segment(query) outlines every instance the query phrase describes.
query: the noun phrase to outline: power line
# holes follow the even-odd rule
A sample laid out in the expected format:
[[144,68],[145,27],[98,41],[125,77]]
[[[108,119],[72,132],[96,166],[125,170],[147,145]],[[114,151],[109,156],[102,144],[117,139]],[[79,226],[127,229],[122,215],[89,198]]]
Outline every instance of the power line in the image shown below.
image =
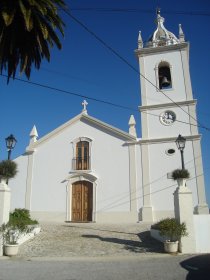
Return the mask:
[[[123,197],[116,200],[112,202],[106,206],[105,206],[97,211],[99,212],[106,209],[106,210],[121,206],[130,203],[132,201],[136,201],[145,197],[149,195],[151,195],[151,196],[163,191],[167,190],[168,189],[173,188],[177,186],[177,183],[174,183],[174,184],[167,186],[157,190],[151,191],[151,192],[147,194],[143,194],[139,195],[132,199],[126,200],[126,201],[124,200],[128,198],[124,195]],[[199,177],[203,176],[203,173],[188,179],[189,181],[194,180]],[[120,202],[117,204],[115,203]],[[129,194],[132,195],[132,193]]]
[[[172,187],[177,186],[177,183],[174,184],[157,190],[151,192],[147,194],[143,194],[139,196],[135,196],[137,197],[130,200],[127,200],[123,202],[123,200],[127,199],[129,193],[125,192],[121,194],[123,195],[119,198],[110,203],[105,207],[101,208],[100,211],[107,209],[111,209],[111,208],[119,206],[125,204],[129,203],[130,201],[134,201],[138,199],[144,198],[146,196],[150,195],[163,191]],[[146,183],[148,184],[143,185],[142,189],[146,188],[145,187],[154,185],[157,182],[165,178],[167,178],[167,173],[162,176],[153,180],[153,181]],[[196,179],[201,176],[203,176],[203,172],[202,174],[194,176],[194,177],[187,179],[190,181]],[[139,193],[139,191],[131,191],[130,194],[131,195]],[[187,165],[194,161],[194,159],[193,159],[185,163]],[[201,158],[201,156],[197,156],[195,159]],[[117,204],[116,204],[117,202],[121,202]],[[154,188],[153,186],[152,188]]]
[[[187,112],[178,104],[175,102],[162,91],[148,79],[142,74],[129,62],[117,52],[98,36],[88,28],[81,22],[67,11],[68,10],[62,10],[66,13],[72,18],[80,25],[89,33],[93,36],[99,41],[107,48],[125,63],[133,70],[140,75],[146,80],[154,87],[160,92],[165,95],[168,99],[183,111],[196,121],[198,121],[194,118]],[[84,98],[109,105],[123,109],[134,111],[138,111],[139,110],[130,107],[121,105],[107,101],[100,99],[90,97],[86,95],[73,92],[57,88],[51,86],[38,83],[21,79],[19,78],[13,78],[16,80],[26,83],[41,87],[60,92],[67,94],[73,95],[75,96]],[[178,122],[188,124],[208,130],[210,130],[210,129],[204,126],[198,122],[200,124],[198,125],[197,125],[179,120],[175,120]],[[144,113],[158,117],[159,117],[159,115],[153,114],[145,111],[141,113]],[[1,74],[1,76],[6,77],[7,77],[7,75]]]
[[[57,88],[47,85],[35,82],[30,81],[28,80],[24,80],[16,77],[12,79],[25,83],[30,84],[44,88],[63,93],[75,96],[84,98],[98,102],[99,102],[116,107],[117,107],[128,110],[134,111],[138,111],[139,110],[130,107],[121,105],[107,101],[100,99],[95,98],[87,96],[87,95],[77,93],[65,90]],[[8,76],[3,74],[0,74],[2,76],[8,78]]]
[[176,102],[171,98],[168,96],[160,89],[154,84],[137,69],[126,59],[122,56],[110,46],[95,33],[91,30],[84,24],[69,12],[68,10],[64,9],[63,10],[64,12],[76,22],[90,34],[98,41],[104,46],[108,49],[116,56],[132,69],[134,71],[139,75],[144,78],[147,82],[151,84],[157,91],[161,93],[184,112],[191,118],[197,122],[200,126],[208,131],[210,131],[210,128],[207,127],[203,125],[195,118],[191,115],[185,110]]
[[[61,89],[47,85],[35,82],[29,81],[30,80],[25,80],[15,77],[14,80],[25,83],[40,87],[63,93],[66,94],[75,96],[85,98],[88,100],[92,100],[96,102],[98,102],[123,109],[133,111],[138,112],[140,111],[134,108],[122,105],[107,101],[91,97],[86,95],[73,92]],[[199,125],[191,124],[187,122],[186,122],[176,119],[176,121],[181,123],[190,125],[201,128],[206,128]],[[156,114],[145,111],[142,112],[142,113],[160,118],[160,116]],[[3,74],[0,74],[3,77],[8,78],[8,76]]]
[[[108,12],[127,13],[145,13],[154,14],[154,10],[153,9],[149,9],[131,8],[86,8],[75,8],[77,7],[69,9],[72,11],[97,12]],[[210,12],[202,11],[190,11],[192,12],[185,11],[181,11],[167,10],[161,9],[162,13],[172,14],[178,14],[192,16],[210,16]]]
[[[51,70],[47,68],[43,67],[41,67],[40,70],[44,70],[45,71],[53,74],[60,75],[63,77],[65,75],[67,77],[80,80],[83,80],[89,83],[89,81],[81,78],[79,77],[73,76],[69,76],[68,74],[60,72],[56,70]],[[189,124],[196,127],[203,128],[204,128],[203,126],[194,124],[187,122],[176,119],[176,121],[182,123]],[[127,109],[132,111],[136,111],[138,112],[140,111],[134,108],[128,107],[129,108],[125,107],[127,108],[122,108],[120,109],[124,109],[128,110]],[[146,114],[155,116],[160,117],[159,115],[151,113],[145,111],[141,112]],[[199,111],[199,114],[206,115],[210,115],[209,113]],[[90,99],[92,98],[87,96],[87,97],[85,98]],[[123,105],[118,104],[118,105],[123,107]],[[98,102],[100,102],[100,99],[98,99]],[[116,106],[117,108],[117,104],[115,104]],[[108,105],[110,105],[109,103]]]

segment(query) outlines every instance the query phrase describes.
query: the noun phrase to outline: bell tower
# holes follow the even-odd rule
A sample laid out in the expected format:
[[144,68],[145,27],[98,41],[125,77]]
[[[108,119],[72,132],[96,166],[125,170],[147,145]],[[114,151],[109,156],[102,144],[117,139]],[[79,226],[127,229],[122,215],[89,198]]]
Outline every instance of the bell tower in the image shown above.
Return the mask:
[[173,193],[176,187],[176,183],[170,179],[170,175],[173,170],[181,167],[180,153],[177,149],[175,141],[179,134],[186,138],[186,147],[184,151],[185,166],[191,174],[190,179],[187,183],[193,192],[194,205],[196,214],[208,213],[208,206],[206,202],[201,149],[200,142],[201,136],[198,132],[196,113],[196,102],[193,98],[189,67],[189,43],[185,41],[185,37],[181,25],[179,25],[179,34],[178,38],[171,32],[166,29],[164,25],[164,20],[158,8],[156,16],[156,29],[145,44],[143,42],[141,32],[139,32],[138,43],[138,48],[135,52],[139,61],[140,71],[141,99],[141,105],[139,108],[141,116],[142,136],[140,141],[142,162],[142,182],[143,204],[140,211],[142,221],[154,221],[166,216],[173,216]]

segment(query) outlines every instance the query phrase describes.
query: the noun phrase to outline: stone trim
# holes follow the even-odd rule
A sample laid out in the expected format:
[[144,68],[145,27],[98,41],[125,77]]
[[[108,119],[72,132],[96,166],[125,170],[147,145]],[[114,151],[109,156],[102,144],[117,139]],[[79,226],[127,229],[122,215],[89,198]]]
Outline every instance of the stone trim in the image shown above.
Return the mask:
[[151,47],[139,49],[137,49],[134,51],[137,57],[151,54],[156,53],[161,53],[169,51],[172,52],[170,51],[176,50],[187,49],[188,52],[189,50],[189,43],[187,42],[182,43],[173,45],[172,45],[156,47]]
[[200,139],[195,139],[192,143],[193,151],[194,155],[195,175],[195,176],[197,187],[198,204],[195,210],[197,214],[209,214],[209,210],[208,206],[206,202],[205,185],[204,181],[203,168],[202,158],[201,155],[202,155],[201,150]]
[[95,222],[96,220],[96,190],[97,182],[96,184],[97,178],[97,177],[89,173],[90,174],[85,173],[81,173],[79,174],[73,174],[73,175],[69,177],[68,182],[66,188],[66,221],[71,221],[72,213],[71,214],[72,209],[71,205],[72,199],[72,186],[75,182],[80,181],[87,181],[93,184],[93,203],[92,218],[92,222]]
[[197,100],[194,99],[194,100],[179,101],[175,102],[166,103],[150,105],[143,106],[139,106],[138,108],[140,112],[146,111],[148,110],[152,110],[168,108],[175,108],[173,107],[178,105],[183,106],[189,106],[196,105],[197,101]]
[[[138,140],[138,143],[143,145],[150,144],[156,144],[161,143],[176,142],[174,141],[178,138],[176,137],[168,137],[166,138],[147,139],[142,139]],[[199,140],[201,139],[201,135],[199,133],[198,135],[184,136],[185,137],[187,141]]]
[[130,145],[132,146],[129,146],[129,172],[130,190],[130,211],[136,213],[137,213],[137,206],[136,189],[137,182],[136,165],[136,148],[134,145]]
[[142,145],[141,147],[141,151],[142,171],[142,185],[143,203],[143,207],[141,208],[140,215],[140,219],[143,221],[153,221],[153,211],[151,201],[151,194],[150,177],[149,158],[149,153],[148,146],[146,145]]
[[31,198],[32,188],[33,172],[34,153],[32,152],[31,151],[28,155],[28,163],[27,170],[26,185],[25,202],[25,208],[29,210],[31,210]]
[[125,141],[128,140],[135,140],[136,138],[128,133],[123,131],[97,119],[90,116],[86,114],[82,113],[75,117],[52,131],[44,136],[34,143],[28,146],[26,151],[28,152],[32,151],[38,146],[39,146],[53,137],[57,135],[63,131],[65,129],[75,123],[79,121],[86,121],[87,123],[94,124],[112,133],[116,136],[119,137],[123,138]]

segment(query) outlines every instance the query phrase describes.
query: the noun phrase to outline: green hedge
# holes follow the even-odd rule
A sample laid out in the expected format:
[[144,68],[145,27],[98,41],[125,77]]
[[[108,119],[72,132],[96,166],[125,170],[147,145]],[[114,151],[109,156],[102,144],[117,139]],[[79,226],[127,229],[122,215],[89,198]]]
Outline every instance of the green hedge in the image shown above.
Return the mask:
[[38,221],[36,220],[31,219],[29,210],[25,209],[16,208],[13,212],[10,213],[10,215],[8,225],[9,226],[23,230],[25,230],[26,229],[28,225],[38,224]]

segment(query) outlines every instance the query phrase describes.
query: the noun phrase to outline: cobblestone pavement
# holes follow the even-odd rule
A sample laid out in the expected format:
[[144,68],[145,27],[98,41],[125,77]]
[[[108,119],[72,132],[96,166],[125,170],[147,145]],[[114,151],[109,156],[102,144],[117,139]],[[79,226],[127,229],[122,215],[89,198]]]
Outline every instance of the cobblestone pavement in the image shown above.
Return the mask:
[[163,252],[162,244],[150,237],[150,225],[146,224],[126,224],[122,225],[112,224],[98,224],[88,223],[82,224],[64,223],[62,224],[41,224],[41,232],[33,238],[20,246],[18,255],[16,258],[24,258],[48,257],[52,258],[63,257],[86,257],[115,256],[137,256],[137,254],[155,254]]

